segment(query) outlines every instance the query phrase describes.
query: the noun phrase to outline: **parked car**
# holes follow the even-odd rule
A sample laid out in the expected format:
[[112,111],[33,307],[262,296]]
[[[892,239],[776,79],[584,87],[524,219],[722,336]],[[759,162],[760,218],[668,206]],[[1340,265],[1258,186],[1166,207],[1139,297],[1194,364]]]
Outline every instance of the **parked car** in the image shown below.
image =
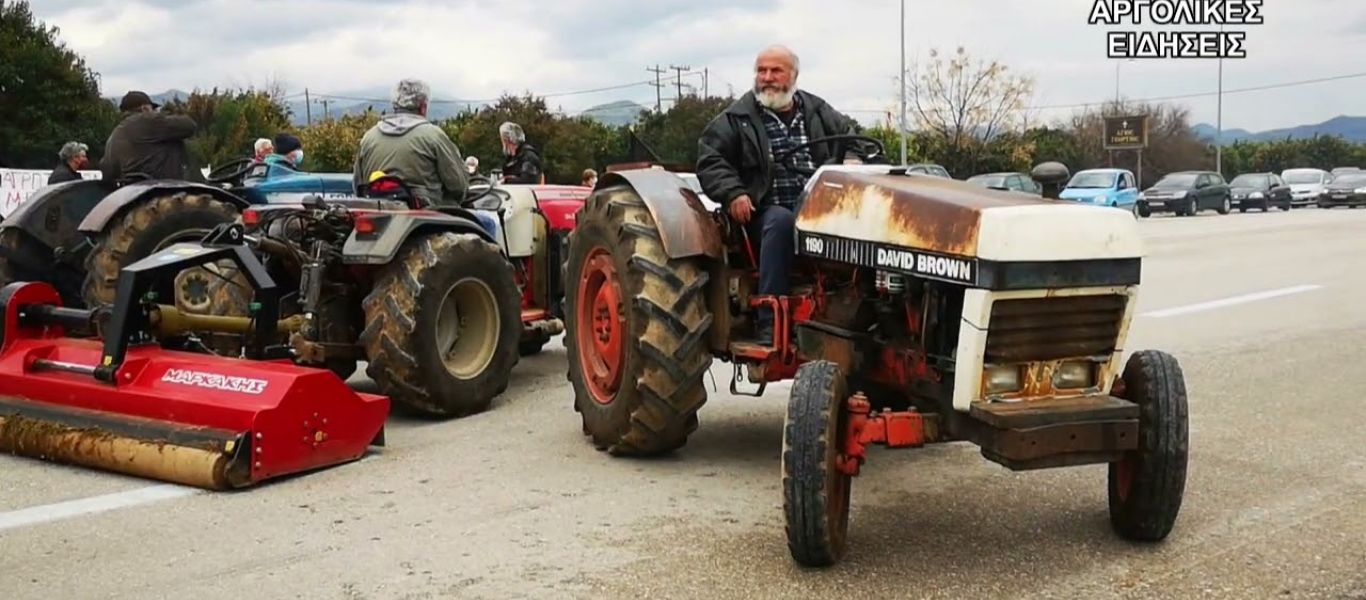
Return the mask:
[[1231,210],[1231,192],[1228,185],[1219,173],[1208,171],[1182,171],[1168,174],[1151,187],[1139,194],[1139,214],[1163,212],[1172,212],[1180,216],[1193,216],[1202,210],[1211,209],[1215,210],[1220,214],[1228,214]]
[[1362,170],[1358,167],[1350,166],[1345,166],[1343,167],[1339,167],[1332,169],[1331,174],[1335,177],[1342,174],[1359,172]]
[[1246,212],[1250,209],[1259,208],[1263,212],[1267,212],[1272,205],[1286,211],[1291,210],[1292,202],[1290,187],[1275,173],[1245,173],[1239,175],[1229,182],[1233,204],[1237,206],[1240,212]]
[[1137,216],[1145,217],[1149,214],[1140,209],[1138,201],[1138,190],[1135,176],[1131,171],[1122,169],[1091,169],[1077,172],[1069,181],[1059,195],[1060,199],[1077,201],[1094,205],[1116,207],[1132,212]]
[[940,165],[929,163],[916,163],[907,166],[907,173],[918,173],[951,179],[952,178],[948,171]]
[[1026,174],[1017,172],[1000,172],[975,175],[967,179],[967,182],[998,190],[1020,192],[1038,196],[1042,196],[1042,186]]
[[1336,176],[1326,187],[1325,193],[1319,200],[1317,205],[1321,208],[1332,208],[1338,206],[1356,207],[1366,205],[1366,172],[1352,172]]
[[1308,205],[1317,203],[1324,193],[1326,186],[1333,178],[1332,174],[1322,169],[1306,168],[1298,168],[1284,170],[1280,176],[1291,189],[1292,205]]

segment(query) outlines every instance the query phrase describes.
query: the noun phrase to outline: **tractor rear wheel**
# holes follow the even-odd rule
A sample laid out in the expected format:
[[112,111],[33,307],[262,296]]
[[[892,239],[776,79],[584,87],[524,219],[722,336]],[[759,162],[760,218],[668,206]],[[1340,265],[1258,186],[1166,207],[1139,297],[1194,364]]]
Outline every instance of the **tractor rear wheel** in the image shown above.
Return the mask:
[[500,248],[474,235],[445,232],[412,238],[394,261],[382,271],[374,288],[364,301],[366,327],[359,337],[369,359],[367,372],[382,392],[399,403],[428,416],[444,418],[461,417],[487,410],[494,397],[507,389],[511,371],[520,358],[516,347],[521,335],[520,296],[510,263],[505,260]]
[[832,565],[843,557],[846,549],[851,477],[838,469],[836,460],[840,454],[845,412],[844,405],[849,395],[845,378],[837,364],[827,361],[812,361],[804,364],[798,369],[789,400],[783,439],[782,468],[783,501],[787,539],[791,556],[800,564],[810,567],[822,567]]
[[[236,207],[207,195],[180,192],[175,194],[150,198],[128,207],[101,232],[85,262],[86,274],[83,290],[83,297],[88,307],[114,304],[117,282],[121,269],[174,243],[199,241],[217,225],[235,221],[237,214]],[[164,299],[175,297],[173,287],[168,285],[156,292]]]
[[18,281],[41,281],[51,283],[61,296],[64,307],[79,308],[84,306],[81,291],[84,275],[81,270],[70,264],[54,260],[51,249],[17,227],[0,229],[0,287]]
[[702,379],[711,364],[706,338],[713,321],[704,299],[709,275],[700,258],[671,259],[664,251],[658,227],[644,203],[630,186],[622,184],[596,190],[586,201],[572,233],[565,276],[567,376],[575,391],[575,408],[581,415],[584,433],[591,437],[595,446],[614,455],[646,456],[662,454],[681,448],[698,425],[697,412],[707,399]]
[[1108,479],[1109,510],[1112,528],[1123,538],[1139,541],[1161,541],[1171,532],[1182,502],[1187,471],[1188,443],[1188,417],[1187,396],[1182,370],[1174,357],[1163,352],[1150,350],[1136,353],[1130,357],[1123,374],[1123,397],[1139,405],[1139,449],[1129,452],[1120,460],[1109,464]]

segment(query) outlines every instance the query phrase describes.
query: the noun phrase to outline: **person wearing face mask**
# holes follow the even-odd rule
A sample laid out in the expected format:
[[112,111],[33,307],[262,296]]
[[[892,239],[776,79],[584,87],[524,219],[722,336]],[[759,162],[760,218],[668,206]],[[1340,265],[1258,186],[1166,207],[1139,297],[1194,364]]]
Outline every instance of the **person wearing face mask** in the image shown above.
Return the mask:
[[69,181],[74,181],[83,179],[79,171],[90,164],[87,154],[88,146],[81,143],[72,141],[63,145],[58,154],[61,162],[52,172],[47,181],[48,185]]
[[275,152],[265,158],[264,162],[273,165],[280,165],[295,170],[302,170],[301,166],[304,158],[304,152],[299,137],[286,133],[280,133],[275,138],[273,143]]
[[[748,230],[751,241],[758,244],[759,264],[758,295],[789,295],[789,275],[795,251],[795,214],[807,177],[771,160],[775,154],[789,151],[811,140],[833,135],[858,133],[858,122],[834,109],[824,99],[796,87],[801,61],[785,46],[775,45],[764,49],[756,56],[753,88],[707,124],[700,138],[696,173],[705,195],[723,205],[731,218]],[[830,150],[824,143],[792,152],[792,162],[810,171],[827,161]],[[769,308],[758,310],[758,333],[761,343],[772,344],[774,318]]]

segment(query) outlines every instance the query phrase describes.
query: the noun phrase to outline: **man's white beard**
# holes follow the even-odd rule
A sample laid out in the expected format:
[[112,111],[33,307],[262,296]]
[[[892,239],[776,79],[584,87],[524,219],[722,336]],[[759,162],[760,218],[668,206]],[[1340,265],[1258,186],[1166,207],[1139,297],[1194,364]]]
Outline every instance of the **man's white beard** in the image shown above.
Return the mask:
[[774,111],[787,107],[792,102],[796,91],[796,86],[791,86],[785,91],[774,91],[772,90],[762,91],[758,88],[755,89],[756,98],[761,105]]

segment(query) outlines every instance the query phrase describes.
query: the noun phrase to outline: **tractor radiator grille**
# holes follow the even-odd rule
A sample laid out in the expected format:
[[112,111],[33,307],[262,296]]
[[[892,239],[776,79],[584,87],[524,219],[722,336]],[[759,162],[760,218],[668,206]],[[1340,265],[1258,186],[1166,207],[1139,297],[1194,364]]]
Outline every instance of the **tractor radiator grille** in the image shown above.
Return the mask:
[[1127,299],[1125,295],[1079,296],[1000,300],[993,303],[986,346],[985,360],[989,363],[1056,360],[1061,358],[1105,355],[1114,352]]

